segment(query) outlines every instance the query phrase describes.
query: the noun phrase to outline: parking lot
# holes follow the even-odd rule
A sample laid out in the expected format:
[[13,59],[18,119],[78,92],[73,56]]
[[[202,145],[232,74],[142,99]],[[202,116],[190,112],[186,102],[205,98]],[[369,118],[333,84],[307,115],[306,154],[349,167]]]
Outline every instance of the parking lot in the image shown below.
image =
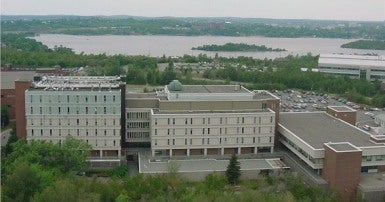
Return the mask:
[[286,91],[276,91],[272,93],[281,98],[281,112],[296,112],[319,111],[325,111],[327,106],[347,106],[353,109],[357,110],[357,126],[365,130],[373,133],[378,125],[375,124],[374,119],[374,115],[385,113],[382,109],[361,107],[361,106],[352,102],[349,102],[346,98],[342,98],[335,95],[318,93],[310,91],[284,90]]

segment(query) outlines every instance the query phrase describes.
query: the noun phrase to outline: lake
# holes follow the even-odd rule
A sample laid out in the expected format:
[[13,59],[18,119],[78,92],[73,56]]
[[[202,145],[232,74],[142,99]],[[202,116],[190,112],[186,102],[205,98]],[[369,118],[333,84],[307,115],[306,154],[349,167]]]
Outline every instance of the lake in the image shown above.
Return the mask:
[[245,37],[209,36],[174,36],[152,35],[131,35],[127,36],[115,35],[89,36],[75,35],[50,34],[42,34],[33,38],[41,42],[51,48],[61,45],[73,49],[76,53],[97,54],[104,53],[110,55],[116,54],[135,55],[143,55],[159,57],[163,55],[170,56],[183,56],[184,54],[197,55],[202,53],[210,56],[214,56],[216,52],[211,52],[196,50],[191,50],[191,48],[208,44],[216,44],[221,45],[229,42],[262,45],[273,48],[282,48],[288,50],[284,52],[218,52],[219,56],[227,57],[248,56],[261,59],[266,58],[272,59],[279,57],[284,57],[290,54],[295,55],[304,55],[310,52],[314,55],[322,53],[325,54],[333,53],[358,54],[375,53],[381,55],[385,55],[385,51],[349,49],[339,48],[342,44],[353,41],[353,39],[339,39],[317,38],[274,38],[257,36]]

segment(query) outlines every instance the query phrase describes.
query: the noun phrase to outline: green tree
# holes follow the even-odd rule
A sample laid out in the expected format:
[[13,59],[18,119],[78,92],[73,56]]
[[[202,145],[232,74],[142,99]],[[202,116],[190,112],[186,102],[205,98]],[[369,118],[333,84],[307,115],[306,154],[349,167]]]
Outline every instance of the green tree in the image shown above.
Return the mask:
[[227,165],[226,175],[227,179],[230,184],[237,184],[241,175],[240,168],[240,163],[237,159],[236,155],[234,153],[231,158],[228,167]]
[[1,127],[4,127],[8,125],[9,123],[9,110],[8,106],[5,105],[1,105]]

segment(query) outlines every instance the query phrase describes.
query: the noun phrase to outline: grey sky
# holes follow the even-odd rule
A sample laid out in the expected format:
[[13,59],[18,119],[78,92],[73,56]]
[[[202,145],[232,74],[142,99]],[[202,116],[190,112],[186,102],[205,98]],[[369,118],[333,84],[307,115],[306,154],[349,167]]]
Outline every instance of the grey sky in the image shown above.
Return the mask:
[[231,17],[276,18],[305,19],[328,19],[351,20],[368,20],[385,21],[385,0],[1,0],[1,13],[4,15],[58,15],[62,14],[71,15],[124,15],[147,16],[166,16],[213,17],[220,16]]

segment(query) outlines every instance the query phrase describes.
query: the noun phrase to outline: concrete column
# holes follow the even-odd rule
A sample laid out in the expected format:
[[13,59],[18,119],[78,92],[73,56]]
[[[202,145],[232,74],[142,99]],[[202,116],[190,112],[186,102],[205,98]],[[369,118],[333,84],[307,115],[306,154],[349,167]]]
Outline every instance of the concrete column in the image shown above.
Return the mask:
[[153,149],[151,150],[152,154],[152,157],[156,156],[155,155],[155,150]]
[[238,149],[237,154],[240,155],[241,153],[241,147],[238,147]]
[[273,153],[274,151],[274,147],[270,147],[270,153]]
[[224,155],[224,148],[221,148],[221,155]]
[[120,159],[121,155],[121,150],[118,150],[118,156]]
[[370,81],[371,73],[371,69],[367,69],[366,72],[366,80]]
[[204,148],[204,156],[207,156],[207,148]]
[[172,149],[169,149],[169,156],[172,157],[173,156]]
[[257,154],[258,148],[259,147],[254,147],[254,154]]
[[100,157],[103,157],[103,150],[99,150],[100,154]]
[[190,149],[187,149],[187,156],[190,156]]

